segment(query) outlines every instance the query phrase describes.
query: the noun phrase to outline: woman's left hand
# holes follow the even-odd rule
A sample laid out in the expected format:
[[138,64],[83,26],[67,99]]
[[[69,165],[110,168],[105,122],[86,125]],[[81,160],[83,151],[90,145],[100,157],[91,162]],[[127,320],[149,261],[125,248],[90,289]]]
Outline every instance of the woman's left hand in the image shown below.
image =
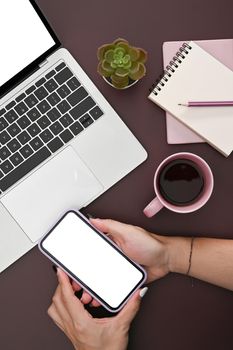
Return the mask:
[[56,324],[66,335],[70,339],[76,350],[124,350],[127,348],[128,338],[128,332],[130,325],[136,314],[139,308],[141,299],[140,294],[140,290],[135,293],[118,315],[110,318],[95,319],[85,309],[83,303],[75,296],[73,288],[67,275],[62,270],[58,268],[57,272],[59,284],[53,297],[51,305],[48,310],[48,314]]

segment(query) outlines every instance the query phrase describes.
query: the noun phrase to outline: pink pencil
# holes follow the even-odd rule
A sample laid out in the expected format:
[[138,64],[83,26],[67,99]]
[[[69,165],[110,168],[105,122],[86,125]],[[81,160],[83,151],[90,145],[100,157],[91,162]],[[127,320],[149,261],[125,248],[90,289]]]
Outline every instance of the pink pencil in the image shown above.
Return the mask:
[[201,107],[218,106],[233,106],[233,101],[188,101],[190,102],[184,103],[185,104],[179,103],[178,105],[190,107]]

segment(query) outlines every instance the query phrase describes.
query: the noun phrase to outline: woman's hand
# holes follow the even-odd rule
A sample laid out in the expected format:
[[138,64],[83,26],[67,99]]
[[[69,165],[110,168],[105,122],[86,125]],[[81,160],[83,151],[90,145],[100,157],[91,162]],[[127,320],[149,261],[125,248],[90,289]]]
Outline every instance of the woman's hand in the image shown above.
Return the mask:
[[91,223],[100,231],[106,233],[108,237],[112,239],[128,257],[141,265],[146,269],[148,276],[147,282],[150,282],[166,275],[170,270],[169,267],[170,258],[169,253],[169,241],[164,237],[153,234],[139,227],[121,223],[120,222],[107,219],[90,219]]
[[[153,234],[139,227],[122,223],[117,221],[106,219],[90,219],[91,223],[99,230],[104,233],[117,244],[122,251],[130,258],[141,265],[146,269],[148,277],[146,282],[151,282],[166,275],[167,273],[172,272],[186,273],[188,268],[189,255],[190,251],[190,238],[178,237],[166,237]],[[97,307],[100,304],[95,300],[87,292],[83,291],[81,301],[85,304],[89,303],[93,306]],[[72,283],[74,291],[78,291],[83,288],[75,282]]]
[[141,297],[146,293],[147,287],[141,290],[136,292],[117,316],[109,318],[96,319],[91,316],[85,309],[82,302],[74,295],[74,291],[67,275],[62,270],[58,268],[57,272],[59,284],[53,297],[53,301],[48,310],[48,314],[56,324],[66,335],[70,339],[76,350],[124,350],[127,348],[128,338],[128,332],[130,325],[138,310],[140,305]]

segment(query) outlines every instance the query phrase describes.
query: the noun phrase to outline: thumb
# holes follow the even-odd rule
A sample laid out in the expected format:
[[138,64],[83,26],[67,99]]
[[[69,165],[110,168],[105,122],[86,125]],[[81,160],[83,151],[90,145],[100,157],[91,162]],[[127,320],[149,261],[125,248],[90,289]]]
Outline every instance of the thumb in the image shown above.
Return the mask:
[[130,324],[136,315],[140,307],[142,297],[145,295],[148,289],[149,288],[145,287],[136,292],[117,316],[116,318],[119,320],[120,319],[125,323],[129,325],[131,325]]

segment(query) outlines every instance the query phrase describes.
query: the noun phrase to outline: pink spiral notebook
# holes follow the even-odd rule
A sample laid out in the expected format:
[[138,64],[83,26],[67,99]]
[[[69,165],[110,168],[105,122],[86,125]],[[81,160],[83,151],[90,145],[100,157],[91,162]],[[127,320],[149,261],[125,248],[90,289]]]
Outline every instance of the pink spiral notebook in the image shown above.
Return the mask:
[[[167,112],[166,114],[167,140],[168,144],[198,143],[205,142],[202,138],[195,133],[180,122]],[[219,40],[209,40],[195,41],[198,45],[217,59],[233,71],[233,39],[221,39]],[[163,60],[164,68],[167,66],[173,57],[175,52],[179,50],[180,47],[184,41],[171,41],[163,43]]]

